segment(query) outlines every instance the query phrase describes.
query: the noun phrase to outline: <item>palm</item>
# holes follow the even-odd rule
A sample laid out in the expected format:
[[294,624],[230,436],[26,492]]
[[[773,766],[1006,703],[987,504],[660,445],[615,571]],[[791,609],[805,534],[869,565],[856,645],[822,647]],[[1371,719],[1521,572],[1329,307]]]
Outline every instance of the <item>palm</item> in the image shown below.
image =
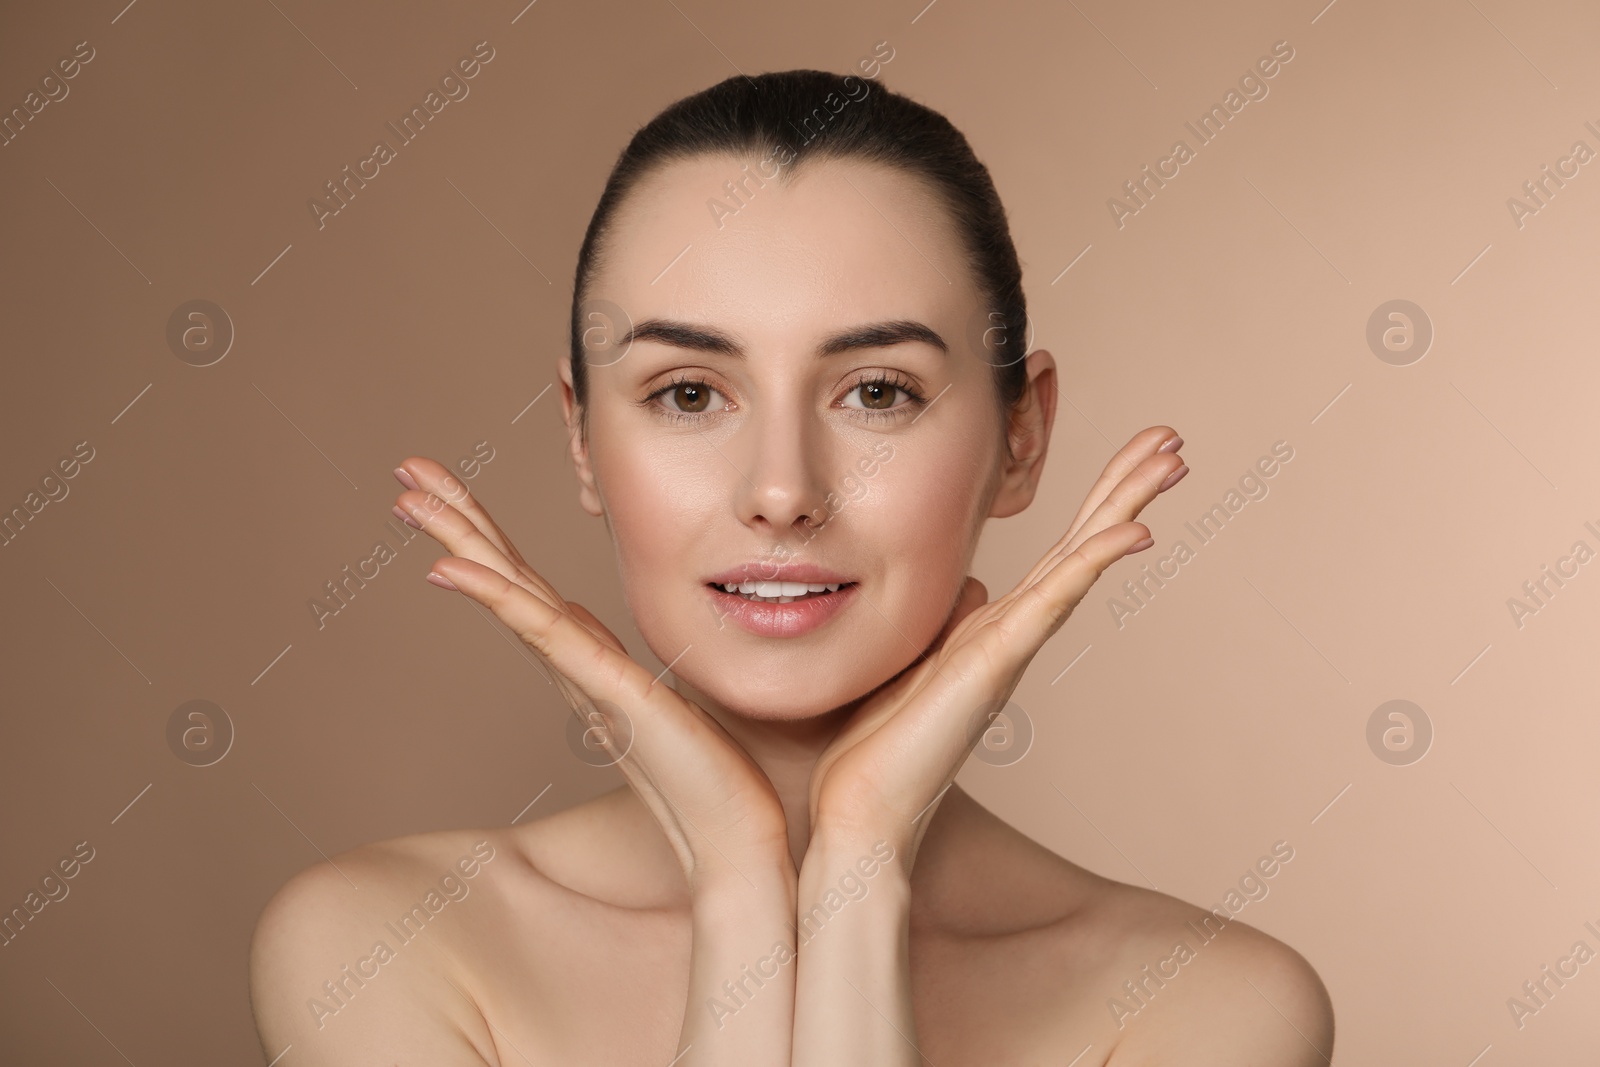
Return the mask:
[[439,463],[414,456],[403,465],[419,487],[401,495],[398,502],[452,555],[434,564],[434,571],[490,610],[551,667],[550,676],[584,726],[586,740],[596,738],[661,825],[689,878],[730,868],[738,874],[769,863],[791,863],[785,816],[774,786],[744,749],[706,711],[662,683],[628,655],[620,640],[587,609],[564,598],[530,566],[484,508]]
[[991,603],[982,584],[969,576],[948,622],[918,660],[862,702],[818,760],[810,781],[811,828],[863,843],[885,835],[909,848],[912,854],[930,820],[923,815],[957,773],[990,719],[986,712],[1004,705],[1040,646],[1058,630],[1101,572],[1149,531],[1133,520],[1180,464],[1175,454],[1157,453],[1155,448],[1174,433],[1167,427],[1152,427],[1137,436],[1109,462],[1066,533],[1013,590]]

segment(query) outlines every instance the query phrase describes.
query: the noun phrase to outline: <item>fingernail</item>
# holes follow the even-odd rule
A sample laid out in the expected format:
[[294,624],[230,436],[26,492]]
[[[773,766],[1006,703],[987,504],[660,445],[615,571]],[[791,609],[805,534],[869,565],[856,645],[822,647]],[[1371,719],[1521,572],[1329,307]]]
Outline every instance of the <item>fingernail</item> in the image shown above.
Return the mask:
[[403,468],[398,467],[394,469],[394,475],[399,482],[409,490],[417,490],[420,488],[418,484],[410,474]]
[[1165,480],[1161,484],[1158,491],[1164,491],[1168,489],[1184,477],[1189,470],[1187,464],[1184,464],[1167,476]]
[[431,570],[426,576],[426,580],[442,588],[453,591],[459,591],[458,587],[448,579]]
[[1158,449],[1158,453],[1176,452],[1184,443],[1182,437],[1175,435],[1161,445]]
[[421,531],[424,527],[396,504],[392,509],[393,513],[404,522]]
[[1150,548],[1153,544],[1153,538],[1147,536],[1128,548],[1128,553],[1138,552]]

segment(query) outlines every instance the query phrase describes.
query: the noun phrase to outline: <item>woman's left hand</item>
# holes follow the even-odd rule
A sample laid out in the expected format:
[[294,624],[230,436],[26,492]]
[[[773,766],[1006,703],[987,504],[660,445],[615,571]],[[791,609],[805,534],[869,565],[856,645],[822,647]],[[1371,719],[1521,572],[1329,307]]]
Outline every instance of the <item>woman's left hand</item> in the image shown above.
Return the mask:
[[954,610],[925,655],[864,701],[819,758],[810,779],[811,848],[831,854],[865,852],[877,841],[889,842],[908,876],[933,806],[960,769],[992,717],[992,710],[1003,708],[1035,654],[1058,629],[1110,563],[1149,546],[1149,529],[1133,519],[1186,468],[1176,451],[1183,442],[1170,427],[1158,426],[1141,431],[1110,461],[1066,533],[1012,591],[990,603],[983,583],[969,576]]

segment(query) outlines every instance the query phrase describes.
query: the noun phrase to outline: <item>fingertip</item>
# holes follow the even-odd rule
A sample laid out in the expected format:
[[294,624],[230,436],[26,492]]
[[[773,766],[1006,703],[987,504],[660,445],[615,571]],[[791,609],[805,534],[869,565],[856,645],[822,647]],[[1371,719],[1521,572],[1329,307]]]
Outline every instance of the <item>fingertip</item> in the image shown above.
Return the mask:
[[426,580],[435,585],[451,591],[459,591],[459,587],[447,578],[431,569],[426,576]]

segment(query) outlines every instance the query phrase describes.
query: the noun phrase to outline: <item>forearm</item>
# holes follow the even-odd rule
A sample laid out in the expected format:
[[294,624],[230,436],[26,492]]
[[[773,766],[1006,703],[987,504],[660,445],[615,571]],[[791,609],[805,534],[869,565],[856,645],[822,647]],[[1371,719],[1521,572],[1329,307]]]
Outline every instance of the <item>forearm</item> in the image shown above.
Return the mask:
[[798,930],[800,950],[796,992],[792,1065],[796,1067],[912,1067],[921,1063],[911,999],[909,957],[909,877],[896,854],[879,842],[878,849],[820,845],[814,841],[800,872]]
[[693,940],[689,989],[675,1067],[787,1067],[791,1051],[795,985],[793,914],[795,909],[796,889],[792,867],[787,878],[779,873],[754,878],[755,886],[739,877],[727,884],[698,891],[693,904]]

